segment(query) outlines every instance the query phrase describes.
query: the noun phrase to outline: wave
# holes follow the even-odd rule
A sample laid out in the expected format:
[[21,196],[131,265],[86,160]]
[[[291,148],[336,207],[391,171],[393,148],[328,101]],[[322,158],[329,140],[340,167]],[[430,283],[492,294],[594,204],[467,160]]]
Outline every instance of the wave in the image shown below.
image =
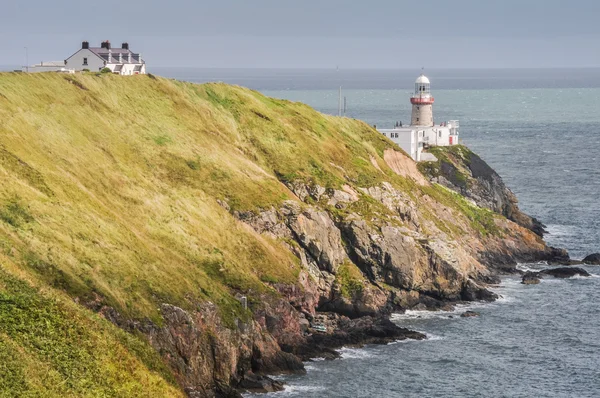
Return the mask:
[[341,359],[363,359],[368,358],[373,356],[373,353],[372,353],[368,351],[363,348],[356,348],[344,347],[337,351],[341,354]]
[[532,272],[536,272],[548,266],[548,264],[545,260],[541,262],[531,263],[518,263],[516,267],[518,271],[519,270],[525,272],[531,271]]
[[572,277],[567,279],[583,279],[596,278],[600,278],[600,275],[590,273],[590,275],[589,276],[575,275]]
[[422,333],[426,335],[427,339],[423,341],[437,341],[446,339],[442,336],[436,335],[431,333],[420,331],[420,333]]
[[303,396],[307,393],[322,391],[325,389],[323,386],[296,385],[285,385],[283,391],[276,392],[268,394],[270,396]]

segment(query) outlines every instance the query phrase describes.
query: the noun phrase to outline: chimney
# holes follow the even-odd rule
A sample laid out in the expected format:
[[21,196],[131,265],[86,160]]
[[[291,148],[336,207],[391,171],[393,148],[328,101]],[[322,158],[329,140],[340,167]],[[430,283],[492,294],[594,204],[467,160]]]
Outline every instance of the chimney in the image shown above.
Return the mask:
[[129,45],[126,41],[125,43],[122,43],[122,49],[129,50]]
[[83,41],[82,44],[82,49],[89,49],[89,42],[87,41]]
[[101,43],[101,48],[109,50],[111,49],[111,45],[109,41],[108,40]]

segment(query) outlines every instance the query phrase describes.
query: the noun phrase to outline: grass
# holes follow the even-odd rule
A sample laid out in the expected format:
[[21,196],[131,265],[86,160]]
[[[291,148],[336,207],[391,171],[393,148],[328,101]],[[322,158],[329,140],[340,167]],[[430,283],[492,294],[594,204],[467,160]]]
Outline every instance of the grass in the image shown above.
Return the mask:
[[431,177],[437,177],[441,175],[445,176],[452,183],[457,186],[465,189],[469,187],[470,171],[462,169],[470,165],[470,155],[473,153],[467,148],[462,145],[456,145],[448,147],[432,147],[427,151],[436,156],[437,161],[433,162],[422,162],[418,163],[419,170],[425,175]]
[[[297,283],[301,262],[285,248],[288,243],[262,236],[234,218],[232,212],[263,210],[295,198],[285,184],[297,180],[339,190],[346,183],[355,189],[380,185],[384,181],[406,194],[420,210],[420,215],[446,233],[467,233],[453,222],[439,220],[439,209],[421,202],[425,196],[455,211],[458,219],[483,234],[493,233],[493,217],[436,186],[422,186],[395,174],[382,159],[385,149],[401,150],[363,122],[320,114],[304,104],[270,98],[244,88],[220,84],[198,85],[149,76],[122,77],[109,74],[87,73],[79,75],[0,73],[0,260],[5,269],[0,274],[0,364],[0,391],[16,391],[33,396],[72,395],[110,396],[119,395],[167,396],[178,394],[159,358],[138,337],[127,335],[74,304],[72,300],[98,295],[128,319],[149,319],[159,325],[163,322],[157,307],[164,302],[192,310],[207,300],[217,304],[224,324],[230,327],[250,316],[235,298],[237,292],[246,295],[252,306],[260,306],[262,298],[276,295],[272,283]],[[343,209],[328,209],[340,219],[356,213],[375,225],[399,222],[392,212],[373,198],[360,193],[360,200]],[[336,278],[344,294],[350,296],[362,288],[363,275],[353,264],[343,264]],[[218,201],[227,202],[227,210]]]
[[158,353],[151,349],[145,341],[122,331],[100,318],[76,307],[75,303],[68,303],[41,292],[27,283],[0,270],[0,394],[14,396],[113,396],[117,397],[144,396],[184,396],[175,385],[174,379],[159,357]]
[[336,283],[338,286],[342,296],[351,299],[363,290],[366,279],[358,267],[354,264],[348,261],[346,261],[340,266],[336,275]]

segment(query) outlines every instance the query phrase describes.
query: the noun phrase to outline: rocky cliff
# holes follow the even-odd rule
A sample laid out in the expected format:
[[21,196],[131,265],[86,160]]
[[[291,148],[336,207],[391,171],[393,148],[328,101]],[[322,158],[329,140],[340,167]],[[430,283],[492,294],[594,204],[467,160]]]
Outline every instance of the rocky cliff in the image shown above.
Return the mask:
[[455,191],[475,202],[478,206],[489,209],[524,227],[529,229],[541,236],[545,233],[544,226],[540,221],[525,214],[518,207],[518,201],[515,195],[504,183],[499,175],[483,160],[479,156],[463,145],[448,147],[438,147],[430,148],[429,152],[435,155],[438,160],[434,162],[423,162],[419,164],[420,171],[434,183],[438,183]]
[[0,74],[0,263],[0,358],[11,358],[0,371],[0,389],[32,395],[191,396],[236,396],[241,388],[265,392],[281,387],[266,374],[303,371],[302,361],[315,356],[336,357],[335,348],[345,344],[381,343],[424,335],[396,327],[387,318],[388,313],[416,307],[435,308],[466,300],[494,300],[485,285],[497,281],[497,269],[512,270],[517,261],[553,259],[558,252],[546,246],[534,221],[518,211],[516,201],[493,171],[464,147],[470,161],[449,164],[478,182],[462,190],[457,172],[439,173],[433,164],[422,173],[414,162],[390,141],[360,121],[323,115],[302,104],[268,98],[252,90],[220,84],[195,85],[149,76],[118,77],[110,75]]

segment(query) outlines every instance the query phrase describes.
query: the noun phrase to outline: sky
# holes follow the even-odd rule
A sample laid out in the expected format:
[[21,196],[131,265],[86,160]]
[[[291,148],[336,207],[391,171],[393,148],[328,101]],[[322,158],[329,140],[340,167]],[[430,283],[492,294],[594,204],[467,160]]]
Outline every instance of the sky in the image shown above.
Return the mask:
[[63,60],[77,51],[84,39],[97,47],[102,40],[110,40],[114,47],[128,41],[133,52],[141,52],[150,69],[155,66],[224,68],[421,68],[593,67],[600,67],[600,0],[594,0],[360,0],[172,0],[168,1],[138,0],[65,1],[61,0],[1,0],[0,27],[0,65],[24,65],[28,54],[29,63]]

